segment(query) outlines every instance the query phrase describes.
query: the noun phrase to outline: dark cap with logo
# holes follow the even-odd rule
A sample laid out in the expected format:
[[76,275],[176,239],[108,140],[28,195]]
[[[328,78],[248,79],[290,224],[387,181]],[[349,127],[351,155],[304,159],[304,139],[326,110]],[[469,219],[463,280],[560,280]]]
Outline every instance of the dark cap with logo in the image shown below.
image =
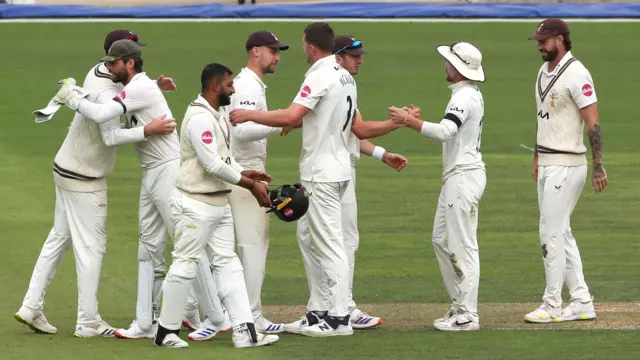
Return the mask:
[[107,55],[101,58],[100,61],[113,61],[121,59],[127,57],[141,57],[141,50],[138,44],[130,39],[125,39],[115,41],[109,49]]
[[543,20],[539,25],[535,34],[528,39],[531,40],[544,40],[553,36],[564,35],[566,38],[570,32],[568,26],[563,20],[555,18]]
[[256,31],[249,36],[245,44],[246,51],[248,51],[255,47],[265,46],[270,48],[284,51],[288,49],[289,45],[280,42],[278,38],[271,32],[267,31]]
[[334,41],[333,54],[340,54],[344,53],[352,55],[362,55],[368,53],[364,49],[361,41],[357,40],[351,35],[341,35],[336,37]]
[[104,49],[106,54],[109,49],[114,42],[118,40],[127,39],[131,40],[135,42],[140,46],[144,46],[148,44],[139,41],[137,34],[129,30],[123,29],[118,29],[110,32],[106,37],[104,43]]

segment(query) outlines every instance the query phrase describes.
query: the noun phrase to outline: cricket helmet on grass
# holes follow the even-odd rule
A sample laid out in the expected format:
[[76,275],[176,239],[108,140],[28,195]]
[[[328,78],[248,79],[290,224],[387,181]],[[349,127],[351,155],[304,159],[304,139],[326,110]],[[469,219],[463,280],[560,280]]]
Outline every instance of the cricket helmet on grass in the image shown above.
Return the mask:
[[281,221],[290,222],[296,221],[306,214],[309,206],[309,197],[310,195],[304,186],[300,184],[295,184],[291,185],[287,184],[270,191],[270,199],[272,204],[271,208],[268,212],[273,212]]

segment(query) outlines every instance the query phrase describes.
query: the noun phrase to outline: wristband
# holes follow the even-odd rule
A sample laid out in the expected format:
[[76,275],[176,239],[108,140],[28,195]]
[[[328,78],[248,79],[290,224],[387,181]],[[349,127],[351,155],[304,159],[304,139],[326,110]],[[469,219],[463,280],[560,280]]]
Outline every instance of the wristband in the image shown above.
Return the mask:
[[375,146],[375,147],[372,153],[372,157],[379,160],[382,160],[384,155],[386,151],[385,149],[379,146]]

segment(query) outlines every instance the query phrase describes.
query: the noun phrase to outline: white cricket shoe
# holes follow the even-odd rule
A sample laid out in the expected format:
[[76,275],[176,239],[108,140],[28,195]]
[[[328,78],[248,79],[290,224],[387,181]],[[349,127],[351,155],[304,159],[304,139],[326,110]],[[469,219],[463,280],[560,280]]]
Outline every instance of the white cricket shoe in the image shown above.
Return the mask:
[[91,324],[77,325],[73,336],[81,338],[96,337],[96,336],[107,337],[114,337],[114,335],[117,330],[111,326],[105,321],[102,321],[96,324]]
[[[159,346],[165,347],[172,348],[187,348],[189,347],[188,343],[178,337],[178,335],[174,333],[168,333],[164,338]],[[154,341],[154,345],[158,346],[155,342]]]
[[448,310],[448,311],[444,316],[444,317],[434,320],[434,328],[436,324],[442,322],[446,322],[458,313],[458,311],[456,308],[452,307]]
[[34,332],[44,334],[57,334],[57,328],[50,324],[42,311],[28,308],[29,307],[22,306],[16,314],[15,312],[14,318],[21,323],[26,325],[34,331]]
[[368,314],[356,308],[350,314],[350,322],[353,329],[363,329],[376,327],[382,323],[382,319],[379,317],[375,317]]
[[301,334],[304,328],[318,324],[320,320],[319,316],[313,312],[308,312],[298,320],[284,325],[284,331],[291,333],[297,334]]
[[595,307],[594,309],[593,301],[591,300],[587,302],[581,302],[578,300],[572,300],[569,305],[562,310],[561,317],[562,321],[587,320],[592,320],[596,318]]
[[118,329],[114,334],[115,337],[123,339],[150,339],[154,338],[158,328],[158,323],[154,322],[150,328],[146,330],[141,328],[137,321],[134,321],[128,329]]
[[215,337],[218,331],[209,318],[206,318],[201,324],[200,328],[188,334],[188,339],[192,341],[204,341],[209,340]]
[[191,331],[195,331],[201,327],[203,326],[202,323],[198,309],[193,310],[186,310],[184,318],[182,322],[182,326],[187,328],[191,330]]
[[534,323],[544,323],[561,322],[562,320],[561,316],[562,316],[561,310],[559,308],[551,306],[546,300],[545,302],[532,312],[526,314],[524,318],[525,322]]
[[254,322],[256,329],[256,331],[261,333],[268,334],[275,334],[283,332],[285,329],[285,324],[281,323],[274,323],[262,316]]
[[278,341],[280,337],[277,335],[273,335],[258,333],[257,331],[256,336],[257,334],[256,342],[253,342],[248,328],[246,324],[242,324],[233,330],[232,337],[233,342],[235,348],[244,348],[253,347],[268,346]]
[[319,323],[314,325],[302,328],[301,334],[306,336],[313,337],[346,336],[353,334],[353,329],[349,320],[346,325],[342,324],[335,324],[337,325],[334,329],[325,319],[321,319]]
[[438,322],[434,322],[434,328],[440,331],[456,332],[465,331],[478,331],[480,328],[479,321],[476,317],[469,314],[461,313],[457,313],[445,320]]

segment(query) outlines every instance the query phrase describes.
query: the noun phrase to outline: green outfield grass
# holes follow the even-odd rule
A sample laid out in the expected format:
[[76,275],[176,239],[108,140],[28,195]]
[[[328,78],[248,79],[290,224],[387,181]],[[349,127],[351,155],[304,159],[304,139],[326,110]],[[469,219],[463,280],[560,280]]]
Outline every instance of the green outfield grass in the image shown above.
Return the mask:
[[[640,33],[640,24],[571,24],[574,53],[592,72],[599,101],[604,142],[604,162],[611,183],[604,193],[596,194],[587,183],[571,223],[583,257],[586,278],[597,303],[598,322],[529,327],[521,318],[538,304],[544,288],[543,266],[539,250],[536,187],[530,176],[530,155],[520,144],[532,146],[535,140],[535,75],[542,61],[529,37],[535,30],[535,23],[465,24],[334,24],[337,33],[350,33],[363,40],[368,53],[357,77],[361,111],[368,120],[386,120],[386,106],[416,104],[422,108],[425,120],[439,121],[449,97],[443,63],[434,47],[454,41],[473,41],[483,52],[488,81],[482,85],[486,108],[482,146],[487,169],[487,187],[480,208],[479,240],[481,263],[480,301],[483,332],[468,334],[435,333],[429,324],[445,311],[448,300],[430,242],[435,205],[441,184],[441,146],[406,128],[372,141],[409,158],[409,164],[400,174],[367,156],[359,162],[357,183],[361,244],[357,255],[355,295],[363,309],[382,314],[385,322],[379,330],[360,332],[347,338],[311,339],[285,334],[275,347],[242,351],[233,349],[228,333],[216,341],[195,344],[184,352],[153,348],[150,341],[72,338],[76,314],[76,278],[72,252],[66,256],[47,294],[46,316],[60,330],[56,336],[35,335],[11,317],[21,304],[37,256],[52,224],[54,192],[51,166],[73,115],[64,108],[51,122],[36,125],[30,112],[41,107],[56,93],[55,81],[71,75],[81,82],[92,65],[103,55],[102,44],[105,34],[114,28],[129,27],[150,45],[143,49],[145,71],[153,77],[163,74],[174,78],[180,90],[166,95],[176,118],[180,121],[189,102],[198,95],[200,70],[206,63],[221,62],[238,72],[245,63],[244,41],[251,31],[268,28],[292,48],[284,53],[276,75],[267,78],[269,108],[285,108],[295,96],[307,68],[300,44],[304,23],[177,23],[93,24],[0,24],[3,70],[0,109],[4,123],[0,136],[1,186],[0,225],[3,235],[0,311],[0,359],[155,359],[167,356],[231,359],[359,358],[412,359],[637,359],[640,291],[640,236],[637,230],[640,196],[640,158],[638,154],[636,109],[640,79],[636,34]],[[101,315],[114,326],[127,327],[135,314],[137,263],[137,213],[141,171],[131,145],[120,148],[115,170],[109,178],[108,248],[100,284]],[[276,320],[291,321],[301,315],[309,293],[295,235],[295,226],[273,219],[264,296],[268,314]],[[277,183],[297,182],[300,133],[270,139],[268,169]],[[559,331],[521,331],[552,328]]]

